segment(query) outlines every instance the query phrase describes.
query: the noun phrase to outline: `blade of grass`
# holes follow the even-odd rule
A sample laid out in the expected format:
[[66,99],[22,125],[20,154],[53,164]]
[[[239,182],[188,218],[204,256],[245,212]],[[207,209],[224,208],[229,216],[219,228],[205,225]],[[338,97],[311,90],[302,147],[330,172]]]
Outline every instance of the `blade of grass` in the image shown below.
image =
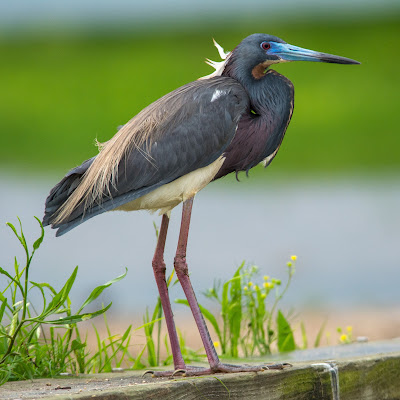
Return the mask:
[[[218,337],[221,343],[223,339],[221,333],[218,323],[214,315],[208,310],[200,304],[199,305],[200,310],[205,318],[210,322],[214,329]],[[189,302],[185,299],[177,299],[176,298],[175,303],[185,305],[189,307]]]
[[317,334],[314,344],[314,348],[315,348],[319,347],[323,333],[324,332],[327,321],[328,320],[324,320],[324,321],[321,326]]
[[277,318],[278,338],[278,348],[280,352],[286,352],[295,350],[296,346],[295,345],[293,333],[292,329],[283,314],[279,309],[278,312]]
[[104,284],[99,286],[94,289],[78,310],[77,313],[79,314],[85,307],[91,303],[100,296],[101,293],[108,287],[117,282],[121,280],[127,275],[128,270],[129,269],[125,268],[125,273],[109,281]]
[[301,328],[302,340],[303,345],[302,346],[303,349],[307,349],[308,347],[308,342],[306,332],[305,326],[303,322],[303,320],[300,325]]

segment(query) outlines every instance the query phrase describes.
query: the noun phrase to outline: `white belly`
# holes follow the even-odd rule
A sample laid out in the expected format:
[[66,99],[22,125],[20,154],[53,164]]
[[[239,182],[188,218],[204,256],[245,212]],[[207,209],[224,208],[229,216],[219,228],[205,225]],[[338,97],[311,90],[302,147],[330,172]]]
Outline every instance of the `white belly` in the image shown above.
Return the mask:
[[162,186],[147,194],[139,198],[125,204],[113,210],[131,211],[140,210],[148,210],[152,212],[160,210],[159,215],[168,213],[180,203],[192,197],[209,183],[215,176],[221,167],[225,159],[222,155],[216,161],[205,167],[196,170],[177,179],[172,182]]

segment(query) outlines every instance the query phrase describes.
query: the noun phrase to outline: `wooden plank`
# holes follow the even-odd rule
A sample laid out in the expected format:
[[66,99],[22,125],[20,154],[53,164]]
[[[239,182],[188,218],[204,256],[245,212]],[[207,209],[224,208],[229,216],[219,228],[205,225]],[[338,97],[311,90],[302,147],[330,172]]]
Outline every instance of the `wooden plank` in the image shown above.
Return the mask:
[[[78,377],[69,377],[28,382],[10,382],[0,388],[0,399],[29,399],[64,400],[71,399],[82,400],[97,399],[108,400],[123,399],[127,400],[150,399],[175,400],[212,400],[216,399],[245,400],[335,400],[332,394],[331,377],[330,373],[316,364],[324,361],[303,363],[298,362],[291,368],[280,371],[268,371],[257,373],[219,374],[214,376],[172,379],[142,378],[139,371],[128,371],[123,373],[90,375]],[[340,400],[365,400],[400,399],[400,352],[390,354],[366,356],[354,359],[342,359],[336,363],[339,373]]]

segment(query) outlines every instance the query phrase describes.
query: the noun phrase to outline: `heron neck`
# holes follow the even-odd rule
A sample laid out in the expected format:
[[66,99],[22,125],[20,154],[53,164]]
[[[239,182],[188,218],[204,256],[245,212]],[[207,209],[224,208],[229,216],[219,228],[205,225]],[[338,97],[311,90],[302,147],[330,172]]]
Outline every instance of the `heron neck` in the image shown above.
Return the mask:
[[240,82],[249,96],[251,109],[257,114],[262,117],[268,117],[273,113],[288,105],[293,102],[294,90],[292,82],[288,79],[274,70],[268,69],[266,73],[254,74],[253,70],[248,70],[238,67],[235,68],[228,63],[221,76],[228,76]]

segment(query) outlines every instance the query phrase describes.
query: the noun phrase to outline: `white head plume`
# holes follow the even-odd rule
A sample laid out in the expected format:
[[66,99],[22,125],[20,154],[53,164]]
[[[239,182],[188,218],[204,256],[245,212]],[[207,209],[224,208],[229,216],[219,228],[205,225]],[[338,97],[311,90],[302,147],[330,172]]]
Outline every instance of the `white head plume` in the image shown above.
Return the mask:
[[198,79],[206,79],[211,78],[217,76],[221,76],[222,73],[228,60],[231,53],[232,52],[225,52],[223,48],[213,39],[214,46],[216,47],[220,56],[222,60],[223,61],[213,61],[209,59],[206,59],[206,63],[216,70],[211,74],[200,78]]

